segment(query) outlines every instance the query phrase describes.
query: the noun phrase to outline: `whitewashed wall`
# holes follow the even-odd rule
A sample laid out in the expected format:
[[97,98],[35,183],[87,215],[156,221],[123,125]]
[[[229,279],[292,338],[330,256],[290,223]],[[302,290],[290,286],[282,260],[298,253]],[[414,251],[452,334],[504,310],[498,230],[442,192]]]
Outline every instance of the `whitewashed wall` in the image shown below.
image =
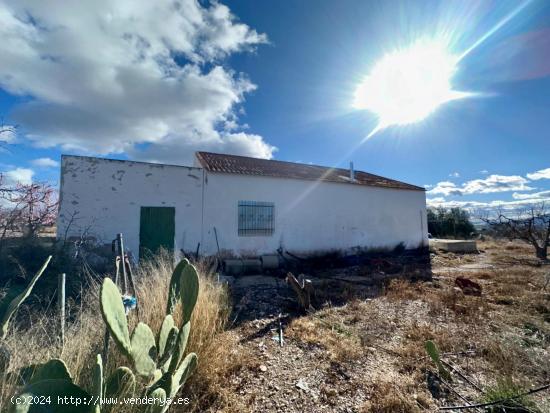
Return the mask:
[[73,213],[78,212],[68,230],[68,236],[79,236],[86,228],[90,227],[90,233],[104,243],[110,243],[118,232],[123,232],[126,246],[136,257],[139,250],[140,206],[175,207],[175,247],[194,251],[201,237],[202,191],[203,169],[196,168],[84,157],[63,156],[61,167],[61,188],[60,209],[57,232],[58,238],[63,239]]
[[[216,227],[220,249],[229,250],[239,255],[255,255],[274,252],[279,247],[298,253],[306,253],[333,250],[349,250],[354,247],[394,247],[403,241],[408,249],[427,244],[427,231],[425,193],[421,191],[388,189],[359,185],[227,174],[205,173],[201,168],[164,165],[83,157],[63,156],[61,170],[61,192],[58,237],[63,239],[73,212],[78,212],[68,230],[68,236],[79,236],[85,228],[90,227],[90,234],[109,244],[118,232],[124,233],[127,247],[137,256],[139,244],[140,206],[174,206],[176,211],[175,248],[193,252],[200,241],[202,254],[214,254],[218,251],[213,228]],[[238,236],[238,201],[260,201],[273,202],[275,206],[275,230],[272,236]]]
[[[402,241],[409,248],[415,248],[427,244],[426,204],[424,191],[388,189],[361,185],[324,182],[318,183],[311,181],[229,174],[207,173],[205,177],[205,192],[203,248],[205,252],[214,253],[216,249],[213,227],[216,227],[220,248],[234,250],[237,254],[252,255],[273,252],[280,246],[289,251],[305,253],[330,250],[349,250],[354,247],[394,247]],[[275,230],[273,236],[238,236],[238,201],[258,201],[275,202]]]

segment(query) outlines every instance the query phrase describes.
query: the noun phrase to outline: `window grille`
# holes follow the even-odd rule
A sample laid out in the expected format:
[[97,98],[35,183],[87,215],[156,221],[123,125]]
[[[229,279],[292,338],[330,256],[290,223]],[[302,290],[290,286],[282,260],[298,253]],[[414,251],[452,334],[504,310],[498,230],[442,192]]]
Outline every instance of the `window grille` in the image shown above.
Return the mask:
[[270,202],[246,201],[239,201],[238,206],[238,236],[272,236],[274,229],[274,203]]

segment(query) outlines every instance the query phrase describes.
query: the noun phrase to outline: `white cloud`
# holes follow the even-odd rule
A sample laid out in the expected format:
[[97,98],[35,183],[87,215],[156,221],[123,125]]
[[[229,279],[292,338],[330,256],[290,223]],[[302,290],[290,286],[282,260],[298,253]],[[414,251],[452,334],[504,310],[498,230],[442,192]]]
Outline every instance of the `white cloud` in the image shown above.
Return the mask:
[[454,172],[448,175],[451,177],[456,178],[460,177],[460,174],[458,172]]
[[467,182],[463,185],[463,194],[488,193],[512,191],[525,191],[535,189],[525,185],[530,181],[520,176],[491,175],[484,179],[478,179]]
[[550,179],[550,168],[546,168],[533,173],[528,173],[527,176],[529,179],[534,180],[546,179]]
[[264,158],[271,158],[273,152],[278,149],[265,143],[259,135],[253,135],[240,132],[236,133],[219,134],[219,137],[206,141],[203,140],[200,145],[195,140],[182,141],[176,136],[172,136],[165,139],[162,145],[154,145],[144,150],[138,150],[130,149],[128,152],[131,158],[145,160],[151,162],[166,162],[172,164],[190,164],[194,159],[194,151],[197,147],[202,150],[223,153],[234,154]]
[[429,194],[440,194],[445,196],[452,195],[462,195],[462,191],[460,189],[455,183],[448,181],[443,181],[436,184],[433,188],[428,191]]
[[437,197],[435,198],[427,198],[426,201],[428,206],[436,206],[440,204],[445,203],[446,201],[444,197]]
[[13,94],[33,96],[34,100],[16,107],[12,114],[35,144],[42,147],[59,146],[64,150],[75,150],[101,154],[127,152],[140,159],[189,159],[195,149],[226,150],[269,158],[275,149],[259,136],[240,131],[238,116],[246,95],[257,88],[246,76],[228,69],[221,61],[233,53],[252,50],[259,44],[267,42],[266,36],[239,22],[226,6],[216,2],[204,6],[194,0],[140,0],[85,0],[63,3],[63,8],[52,1],[23,0],[16,2],[0,2],[0,57],[0,87]]
[[58,167],[59,166],[59,162],[50,158],[46,157],[42,158],[38,158],[31,161],[32,165],[37,167],[48,168]]
[[17,169],[10,170],[3,173],[5,178],[5,182],[10,185],[18,184],[28,184],[32,183],[32,179],[35,172],[31,169],[25,168],[15,168]]
[[535,198],[521,199],[512,201],[500,200],[495,200],[487,202],[473,201],[467,201],[447,200],[442,197],[431,198],[427,199],[427,206],[434,208],[440,207],[447,208],[459,207],[471,211],[489,211],[497,209],[510,210],[520,210],[525,207],[543,202],[550,202],[550,192],[547,196],[543,196]]
[[511,191],[527,191],[535,189],[528,186],[529,181],[520,176],[491,175],[484,179],[478,179],[469,181],[459,186],[451,182],[447,181],[440,182],[434,186],[434,188],[427,192],[434,195],[440,194],[445,196],[454,195],[466,195],[480,193],[491,193]]
[[489,173],[489,171],[485,169],[484,169],[480,171],[480,173],[485,175]]
[[550,190],[546,190],[544,191],[533,193],[513,193],[512,197],[515,199],[522,200],[529,200],[534,201],[545,200],[550,199]]

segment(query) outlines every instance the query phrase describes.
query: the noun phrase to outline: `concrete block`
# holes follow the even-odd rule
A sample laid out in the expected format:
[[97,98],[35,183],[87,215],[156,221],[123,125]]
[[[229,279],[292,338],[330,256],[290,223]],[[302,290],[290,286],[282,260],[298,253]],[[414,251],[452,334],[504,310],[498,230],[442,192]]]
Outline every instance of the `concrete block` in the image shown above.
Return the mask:
[[224,262],[224,271],[226,275],[232,275],[255,274],[260,274],[262,271],[262,264],[260,259],[225,259]]
[[440,249],[444,251],[456,253],[473,253],[477,252],[477,244],[475,240],[461,240],[439,239],[429,239],[430,248]]

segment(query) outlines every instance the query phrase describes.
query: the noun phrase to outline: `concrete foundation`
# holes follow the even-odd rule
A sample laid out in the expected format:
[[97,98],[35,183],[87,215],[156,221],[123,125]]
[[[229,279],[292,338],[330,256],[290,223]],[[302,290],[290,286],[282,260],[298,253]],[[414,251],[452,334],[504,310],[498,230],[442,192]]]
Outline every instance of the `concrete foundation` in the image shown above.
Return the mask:
[[475,240],[461,240],[439,239],[430,239],[429,242],[430,248],[438,249],[449,252],[458,253],[473,253],[477,252],[477,244]]

